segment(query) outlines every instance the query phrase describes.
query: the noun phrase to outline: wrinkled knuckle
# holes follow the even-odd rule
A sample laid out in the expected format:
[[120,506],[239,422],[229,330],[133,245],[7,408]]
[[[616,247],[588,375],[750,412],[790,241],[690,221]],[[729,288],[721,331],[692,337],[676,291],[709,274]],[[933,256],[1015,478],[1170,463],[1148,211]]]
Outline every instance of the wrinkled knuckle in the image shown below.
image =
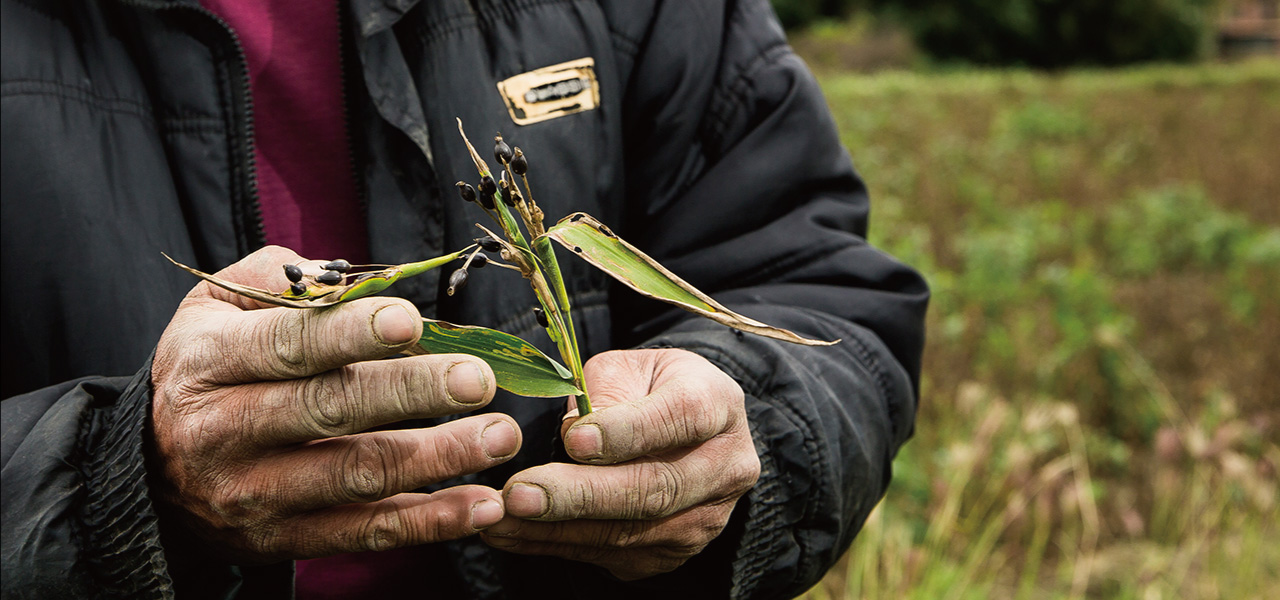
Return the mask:
[[601,544],[617,549],[630,549],[643,545],[645,538],[644,521],[624,520],[617,520],[608,530],[608,538]]
[[691,526],[685,529],[683,537],[677,541],[676,547],[683,547],[689,550],[689,556],[699,553],[713,540],[720,535],[728,521],[729,512],[721,514],[715,513],[706,513]]
[[308,333],[307,320],[302,314],[295,315],[296,310],[282,313],[278,313],[278,317],[270,320],[265,332],[267,350],[279,375],[284,377],[306,371],[307,357],[305,339]]
[[656,568],[666,570],[660,570],[657,572],[665,572],[676,569],[689,559],[699,553],[705,545],[694,543],[679,543],[660,548],[655,552],[656,564]]
[[353,417],[348,411],[348,406],[360,406],[358,401],[349,402],[348,398],[355,386],[351,386],[349,369],[343,368],[330,374],[307,378],[299,388],[300,398],[306,420],[316,437],[332,437],[343,433]]
[[[476,463],[480,462],[478,457],[483,455],[483,451],[479,443],[479,433],[468,432],[458,432],[453,435],[439,436],[434,446],[434,457],[436,466],[440,473],[451,476],[463,474],[474,470]],[[475,436],[467,439],[467,435]]]
[[705,390],[699,390],[686,396],[683,402],[684,406],[683,420],[687,428],[686,434],[688,439],[700,442],[710,439],[721,432],[717,415],[721,407],[711,405],[709,393]]
[[265,490],[259,486],[247,485],[225,485],[216,489],[209,501],[210,507],[220,520],[226,523],[248,523],[256,520],[267,512],[268,496]]
[[752,488],[758,481],[761,471],[759,458],[753,453],[749,455],[744,455],[742,459],[734,462],[728,470],[727,482],[730,490],[739,493],[743,493]]
[[243,546],[251,553],[259,557],[274,557],[283,553],[285,544],[275,527],[265,526],[256,526],[247,529],[242,532],[241,538]]
[[642,493],[639,514],[636,516],[640,519],[656,519],[671,515],[676,512],[679,499],[684,485],[681,475],[674,469],[668,467],[656,466],[652,465],[640,471],[648,476],[643,477],[646,483],[641,486]]
[[338,493],[339,497],[355,502],[369,502],[386,496],[388,483],[387,466],[387,454],[394,451],[378,438],[370,437],[355,437],[347,449],[344,458]]
[[369,518],[359,533],[357,541],[361,549],[369,551],[383,551],[397,547],[401,541],[404,523],[402,516],[397,511],[388,509],[379,511]]

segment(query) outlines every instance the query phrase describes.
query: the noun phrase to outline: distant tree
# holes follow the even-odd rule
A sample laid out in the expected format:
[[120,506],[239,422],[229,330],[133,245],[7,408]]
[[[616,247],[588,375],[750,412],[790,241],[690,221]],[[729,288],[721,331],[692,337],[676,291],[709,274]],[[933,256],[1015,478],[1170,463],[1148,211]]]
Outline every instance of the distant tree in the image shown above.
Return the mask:
[[784,26],[789,29],[807,26],[820,19],[838,18],[846,16],[856,9],[869,7],[873,2],[884,0],[771,0],[775,10]]
[[1187,61],[1200,57],[1210,47],[1218,0],[773,0],[781,16],[785,10],[790,25],[799,25],[820,17],[839,15],[856,8],[872,8],[904,24],[921,50],[938,60],[997,65],[1022,65],[1043,68],[1057,68],[1075,65],[1115,65],[1148,61]]

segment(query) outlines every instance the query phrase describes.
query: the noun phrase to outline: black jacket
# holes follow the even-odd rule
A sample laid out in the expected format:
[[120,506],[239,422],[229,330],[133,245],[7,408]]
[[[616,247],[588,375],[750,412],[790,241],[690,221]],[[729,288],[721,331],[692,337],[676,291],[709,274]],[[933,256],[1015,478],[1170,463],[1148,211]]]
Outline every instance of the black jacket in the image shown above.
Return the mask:
[[[401,263],[442,254],[468,243],[478,213],[455,198],[451,182],[475,177],[453,123],[459,116],[476,138],[497,130],[530,153],[533,192],[552,220],[577,209],[593,214],[676,272],[737,311],[815,338],[845,340],[833,348],[805,348],[738,333],[618,289],[586,264],[566,257],[564,265],[585,356],[615,347],[674,346],[704,354],[742,384],[762,467],[760,483],[740,501],[730,526],[706,551],[673,573],[626,585],[585,564],[496,553],[474,539],[446,544],[466,596],[519,598],[537,589],[580,598],[670,591],[677,597],[778,597],[795,595],[815,582],[846,548],[888,483],[891,459],[912,430],[927,291],[920,276],[864,242],[868,202],[813,78],[788,47],[766,0],[351,0],[345,44],[350,129],[375,263]],[[145,439],[150,402],[149,353],[193,278],[163,262],[161,250],[212,273],[263,244],[252,161],[252,106],[243,59],[232,32],[192,0],[3,0],[3,309],[3,392],[3,428],[3,596],[171,597],[287,594],[289,568],[235,569],[167,536],[148,499]],[[485,272],[459,297],[444,296],[438,273],[396,285],[430,317],[493,326],[538,341],[531,296],[514,274]],[[593,57],[598,107],[518,127],[496,84],[529,70]],[[564,402],[500,396],[488,408],[514,415],[525,431],[525,447],[515,460],[470,479],[499,487],[515,471],[552,459]]]

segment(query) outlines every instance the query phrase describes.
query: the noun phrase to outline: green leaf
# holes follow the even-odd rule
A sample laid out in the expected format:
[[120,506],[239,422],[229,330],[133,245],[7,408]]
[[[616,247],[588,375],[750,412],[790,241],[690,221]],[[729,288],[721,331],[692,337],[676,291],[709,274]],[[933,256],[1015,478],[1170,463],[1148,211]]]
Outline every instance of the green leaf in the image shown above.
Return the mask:
[[691,285],[636,248],[620,238],[596,219],[584,213],[573,213],[548,230],[545,236],[555,240],[578,256],[645,296],[666,302],[733,328],[775,339],[803,345],[832,345],[839,341],[830,342],[807,339],[787,330],[774,327],[731,311]]
[[495,373],[498,386],[519,395],[535,397],[560,397],[578,395],[583,392],[574,385],[570,371],[523,339],[501,331],[477,326],[464,326],[436,320],[424,319],[423,333],[417,348],[407,353],[414,354],[437,354],[460,353],[476,356],[488,363]]

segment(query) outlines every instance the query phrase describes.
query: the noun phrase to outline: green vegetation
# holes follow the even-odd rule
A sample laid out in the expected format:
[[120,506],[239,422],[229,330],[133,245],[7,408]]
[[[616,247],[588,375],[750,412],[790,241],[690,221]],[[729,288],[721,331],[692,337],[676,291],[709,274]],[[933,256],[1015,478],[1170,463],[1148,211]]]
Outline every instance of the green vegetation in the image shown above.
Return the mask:
[[775,11],[788,29],[811,26],[832,19],[841,19],[854,15],[879,15],[908,30],[918,47],[937,61],[992,65],[1018,65],[1042,68],[1060,68],[1078,65],[1117,65],[1151,61],[1189,61],[1203,56],[1209,51],[1221,0],[772,0]]
[[872,242],[922,268],[934,288],[917,433],[895,462],[895,481],[848,554],[809,598],[1280,598],[1280,508],[1276,473],[1280,463],[1280,363],[1276,361],[1280,324],[1280,63],[1273,62],[1041,74],[997,71],[936,74],[820,75],[846,144],[873,191]]

